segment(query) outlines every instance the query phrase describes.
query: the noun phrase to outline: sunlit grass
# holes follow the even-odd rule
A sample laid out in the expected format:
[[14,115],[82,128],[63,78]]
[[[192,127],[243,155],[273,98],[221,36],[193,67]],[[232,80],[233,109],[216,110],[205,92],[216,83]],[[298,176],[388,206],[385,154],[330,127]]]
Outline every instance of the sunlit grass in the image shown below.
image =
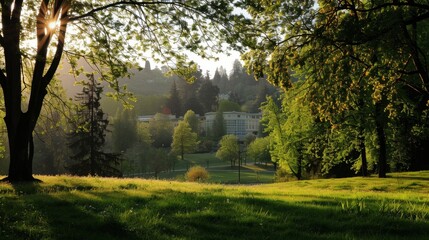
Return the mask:
[[[184,181],[187,169],[193,166],[201,166],[207,169],[211,177],[206,182],[212,183],[233,184],[239,183],[238,168],[237,166],[230,168],[230,162],[223,161],[215,157],[215,154],[211,153],[197,153],[195,154],[185,154],[185,160],[178,160],[175,166],[175,170],[158,173],[156,177],[160,179],[169,180],[175,180]],[[266,166],[264,165],[254,165],[253,162],[248,162],[247,164],[243,162],[240,173],[240,183],[250,184],[267,183],[273,183],[275,175],[274,167],[270,164]],[[155,178],[154,173],[149,173],[145,174],[141,174],[140,177],[145,178]]]
[[429,234],[429,171],[424,172],[392,174],[386,179],[355,177],[357,178],[310,180],[260,185],[227,185],[188,183],[172,181],[78,177],[62,176],[56,177],[36,176],[44,181],[36,184],[11,184],[0,183],[0,239],[426,239]]

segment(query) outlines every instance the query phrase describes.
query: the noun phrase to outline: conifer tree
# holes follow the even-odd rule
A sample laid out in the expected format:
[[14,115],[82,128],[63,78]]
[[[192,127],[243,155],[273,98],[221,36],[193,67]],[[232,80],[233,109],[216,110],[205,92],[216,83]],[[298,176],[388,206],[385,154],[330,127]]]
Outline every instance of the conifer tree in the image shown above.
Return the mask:
[[121,171],[117,168],[120,163],[120,154],[114,153],[107,153],[102,150],[105,143],[105,139],[107,128],[109,122],[106,116],[100,107],[100,103],[102,88],[99,83],[96,83],[92,74],[89,82],[84,83],[83,91],[76,96],[76,101],[80,102],[76,111],[76,115],[77,121],[73,123],[75,131],[69,135],[69,146],[72,150],[73,154],[70,158],[70,164],[66,168],[71,174],[78,175],[105,176],[122,176]]
[[183,114],[182,107],[182,103],[181,99],[179,95],[179,92],[177,88],[176,81],[174,81],[171,88],[170,92],[170,96],[167,102],[167,107],[170,110],[171,114],[175,115],[176,117],[177,118]]

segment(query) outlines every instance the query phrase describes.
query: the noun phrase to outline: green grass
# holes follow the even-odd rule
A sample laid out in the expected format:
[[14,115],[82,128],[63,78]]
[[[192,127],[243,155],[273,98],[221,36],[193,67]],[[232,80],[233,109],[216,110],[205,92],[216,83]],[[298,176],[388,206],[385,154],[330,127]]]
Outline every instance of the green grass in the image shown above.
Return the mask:
[[83,178],[64,176],[54,177],[38,176],[44,183],[24,184],[11,184],[0,183],[0,239],[7,239],[260,239],[429,239],[429,171],[424,172],[390,174],[388,179],[369,178],[325,179],[258,185],[226,185],[187,183],[173,181],[97,178]]
[[176,164],[176,168],[179,169],[184,169],[191,166],[195,165],[199,165],[205,167],[205,168],[209,167],[209,168],[213,167],[222,166],[228,165],[229,163],[216,158],[214,153],[197,153],[193,154],[185,154],[184,156],[184,160],[178,160]]
[[[222,161],[214,156],[216,155],[212,153],[202,153],[198,154],[187,154],[184,161],[178,160],[175,166],[176,171],[158,173],[158,179],[167,180],[178,180],[183,181],[186,172],[189,167],[197,165],[204,167],[209,171],[210,177],[207,183],[237,184],[239,183],[238,174],[238,167],[231,168],[229,162]],[[272,165],[264,166],[266,165],[253,165],[253,162],[246,165],[243,164],[240,175],[240,183],[244,184],[273,183],[275,173]],[[154,174],[152,172],[147,174],[141,174],[140,177],[147,178],[154,178]]]

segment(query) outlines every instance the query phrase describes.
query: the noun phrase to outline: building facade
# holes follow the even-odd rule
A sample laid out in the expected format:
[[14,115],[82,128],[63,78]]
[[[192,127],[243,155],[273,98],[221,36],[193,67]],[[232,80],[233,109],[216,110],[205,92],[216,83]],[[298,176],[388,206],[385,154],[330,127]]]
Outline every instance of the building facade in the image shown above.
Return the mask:
[[[260,135],[260,121],[262,117],[262,113],[254,113],[238,112],[232,111],[234,112],[223,112],[224,124],[226,130],[226,134],[232,134],[237,136],[242,141],[247,134],[252,134],[256,136]],[[213,127],[216,115],[216,112],[210,112],[200,117],[200,131],[208,133]],[[183,120],[183,118],[177,118],[173,115],[162,115],[167,119],[174,124],[173,126],[177,125],[178,121]],[[149,122],[155,115],[146,115],[144,116],[139,116],[138,120],[142,122]]]
[[[226,130],[226,134],[231,134],[236,135],[239,139],[243,139],[248,134],[252,134],[258,136],[260,129],[260,121],[262,117],[262,113],[253,113],[237,112],[223,112],[224,124]],[[215,120],[216,114],[215,112],[210,112],[205,114],[204,125],[204,129],[207,133],[212,128]]]

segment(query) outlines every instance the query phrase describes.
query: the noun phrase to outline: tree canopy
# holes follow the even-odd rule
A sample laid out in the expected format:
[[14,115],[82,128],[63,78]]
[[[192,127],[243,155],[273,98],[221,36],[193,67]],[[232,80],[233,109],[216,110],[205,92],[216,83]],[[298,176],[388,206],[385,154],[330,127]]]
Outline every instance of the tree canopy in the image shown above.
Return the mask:
[[172,149],[172,152],[179,154],[181,156],[181,160],[184,160],[184,154],[187,153],[192,153],[195,151],[198,144],[197,135],[197,133],[193,132],[191,127],[187,121],[180,121],[178,125],[175,127],[173,135],[173,141],[171,145]]
[[[298,72],[308,84],[304,95],[312,112],[317,114],[320,119],[336,124],[343,122],[345,116],[358,109],[367,121],[375,123],[371,125],[361,121],[360,125],[370,129],[363,129],[375,132],[378,152],[378,171],[380,177],[386,177],[389,140],[392,120],[405,111],[409,113],[407,119],[412,118],[416,128],[421,128],[427,117],[429,95],[428,89],[429,79],[428,70],[427,26],[429,22],[429,4],[424,1],[251,1],[247,1],[254,23],[250,28],[247,43],[252,48],[243,56],[246,66],[258,77],[267,76],[268,81],[287,90],[293,86],[293,75]],[[361,136],[364,131],[360,128]]]

